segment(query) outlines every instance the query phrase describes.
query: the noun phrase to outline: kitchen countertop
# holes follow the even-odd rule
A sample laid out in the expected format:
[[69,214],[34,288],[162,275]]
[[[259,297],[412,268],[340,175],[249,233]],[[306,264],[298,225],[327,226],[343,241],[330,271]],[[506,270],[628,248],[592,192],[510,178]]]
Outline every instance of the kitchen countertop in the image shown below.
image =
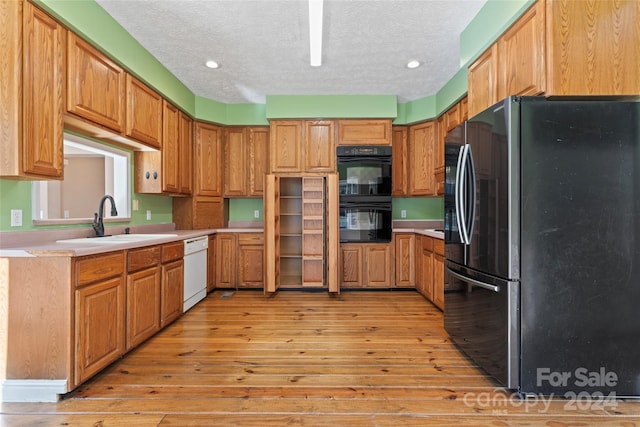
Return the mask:
[[394,228],[393,231],[395,233],[414,233],[423,235],[428,236],[439,239],[444,240],[444,233],[440,231],[436,231],[435,229],[425,229],[403,228]]

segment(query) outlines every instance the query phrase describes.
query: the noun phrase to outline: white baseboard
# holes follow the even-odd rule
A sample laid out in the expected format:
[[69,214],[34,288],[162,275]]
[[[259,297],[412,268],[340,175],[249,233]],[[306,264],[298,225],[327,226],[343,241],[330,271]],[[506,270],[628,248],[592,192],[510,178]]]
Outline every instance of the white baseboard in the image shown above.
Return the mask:
[[67,393],[67,380],[21,380],[3,379],[0,399],[1,402],[54,402],[58,401],[59,395]]

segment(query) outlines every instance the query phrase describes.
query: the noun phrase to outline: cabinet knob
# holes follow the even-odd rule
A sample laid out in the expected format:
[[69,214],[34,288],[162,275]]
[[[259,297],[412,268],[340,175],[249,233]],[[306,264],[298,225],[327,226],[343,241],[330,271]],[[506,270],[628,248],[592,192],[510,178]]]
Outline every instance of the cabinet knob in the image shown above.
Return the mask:
[[158,176],[157,171],[156,173],[154,170],[153,175],[154,180],[156,180]]
[[150,178],[150,173],[147,171],[145,174],[145,178],[148,179]]

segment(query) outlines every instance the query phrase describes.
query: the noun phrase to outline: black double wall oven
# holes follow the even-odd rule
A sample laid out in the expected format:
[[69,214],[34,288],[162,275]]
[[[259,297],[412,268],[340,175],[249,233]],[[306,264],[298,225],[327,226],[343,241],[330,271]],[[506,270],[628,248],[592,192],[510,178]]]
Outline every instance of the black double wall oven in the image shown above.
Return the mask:
[[339,176],[340,226],[340,242],[390,242],[392,235],[392,197],[391,193],[392,159],[392,146],[337,146],[337,164]]

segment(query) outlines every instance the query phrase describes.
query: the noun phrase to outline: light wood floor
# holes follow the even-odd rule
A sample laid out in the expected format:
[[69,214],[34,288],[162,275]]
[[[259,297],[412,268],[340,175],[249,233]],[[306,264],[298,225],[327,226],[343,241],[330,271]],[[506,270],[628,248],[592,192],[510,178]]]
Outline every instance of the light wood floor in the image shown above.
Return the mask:
[[281,292],[267,300],[261,292],[241,291],[229,298],[223,298],[224,291],[216,291],[180,319],[58,403],[50,404],[4,403],[0,417],[0,426],[293,426],[519,426],[640,426],[640,402],[616,401],[616,408],[583,402],[520,400],[507,391],[498,387],[451,344],[443,327],[443,314],[415,292],[344,292],[336,298],[325,293]]

